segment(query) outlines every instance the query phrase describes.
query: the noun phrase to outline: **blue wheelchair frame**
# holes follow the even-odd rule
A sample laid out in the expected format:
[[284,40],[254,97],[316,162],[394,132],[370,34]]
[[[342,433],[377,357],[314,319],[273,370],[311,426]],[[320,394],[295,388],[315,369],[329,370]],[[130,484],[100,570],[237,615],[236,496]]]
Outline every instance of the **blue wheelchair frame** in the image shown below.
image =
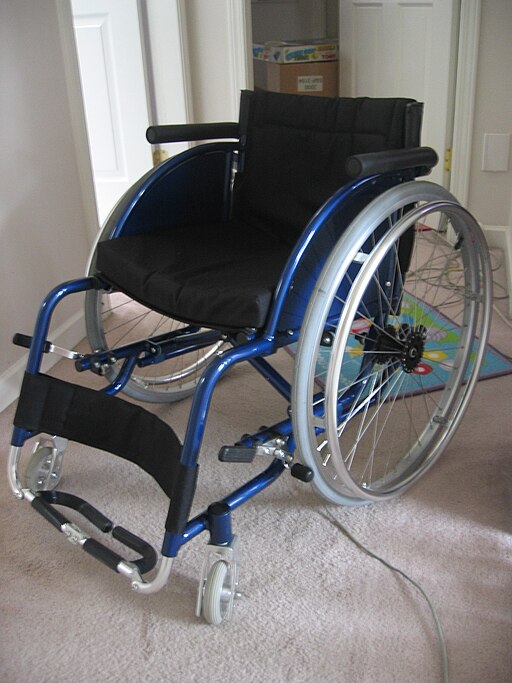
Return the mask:
[[[338,190],[319,210],[310,221],[292,251],[280,279],[265,328],[261,332],[249,331],[242,336],[213,330],[202,332],[192,325],[170,335],[162,335],[103,352],[87,354],[76,360],[77,371],[85,371],[114,358],[122,363],[121,371],[110,385],[101,391],[112,396],[122,391],[135,367],[144,367],[210,344],[227,336],[232,348],[215,357],[205,369],[196,387],[180,457],[180,466],[190,472],[190,478],[194,479],[208,414],[215,387],[222,376],[233,365],[248,361],[279,394],[290,402],[291,386],[265,359],[280,348],[297,341],[307,302],[332,246],[353,218],[371,200],[394,185],[412,180],[425,172],[430,164],[420,162],[411,167],[394,169],[357,178]],[[236,145],[229,142],[214,142],[191,149],[165,162],[142,178],[114,209],[107,224],[112,226],[110,238],[151,230],[156,209],[166,212],[173,205],[174,215],[170,216],[170,230],[187,208],[184,204],[184,187],[204,187],[201,202],[210,220],[226,218],[230,208],[230,193]],[[231,512],[273,483],[289,465],[287,459],[275,458],[265,470],[222,499],[221,506],[214,505],[188,521],[192,500],[186,503],[166,530],[161,551],[164,557],[174,558],[181,547],[204,531],[209,531],[211,544],[223,546],[232,542]],[[40,373],[43,354],[49,350],[48,336],[52,315],[57,305],[69,295],[95,289],[110,289],[100,276],[92,275],[56,286],[42,302],[31,343],[26,372],[30,376]],[[291,419],[286,419],[242,439],[239,446],[253,448],[279,436],[286,442],[286,453],[293,454],[295,447]],[[20,448],[35,432],[16,425],[13,430],[12,445]],[[115,568],[116,563],[105,548],[98,558]],[[339,413],[347,412],[354,397],[344,395]],[[307,481],[309,474],[303,466],[299,477]],[[51,518],[48,502],[40,512]],[[300,291],[301,296],[294,296],[294,291]]]

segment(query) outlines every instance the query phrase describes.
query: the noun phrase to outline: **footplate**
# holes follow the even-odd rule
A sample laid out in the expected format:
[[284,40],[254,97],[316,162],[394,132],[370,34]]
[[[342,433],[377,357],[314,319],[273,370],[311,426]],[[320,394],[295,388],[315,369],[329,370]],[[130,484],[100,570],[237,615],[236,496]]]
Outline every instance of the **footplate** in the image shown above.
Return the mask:
[[[69,541],[80,546],[88,553],[113,570],[128,577],[133,581],[141,580],[141,575],[149,571],[155,567],[157,560],[157,554],[154,548],[144,540],[120,526],[115,526],[113,522],[86,501],[73,494],[66,493],[61,491],[42,491],[35,494],[27,490],[23,490],[24,496],[39,513],[61,532],[65,534]],[[56,505],[74,509],[103,533],[108,534],[128,548],[138,553],[141,557],[135,560],[127,560],[109,548],[87,534],[75,524],[69,521],[59,510],[55,509]]]
[[242,463],[252,463],[258,451],[255,447],[245,446],[223,446],[219,452],[218,457],[221,462]]

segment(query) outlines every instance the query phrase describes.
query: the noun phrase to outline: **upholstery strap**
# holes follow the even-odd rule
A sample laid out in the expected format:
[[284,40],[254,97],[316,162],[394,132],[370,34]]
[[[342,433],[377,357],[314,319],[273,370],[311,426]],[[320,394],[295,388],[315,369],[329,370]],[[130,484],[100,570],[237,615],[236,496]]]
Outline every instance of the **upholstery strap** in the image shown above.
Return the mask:
[[16,426],[36,434],[42,432],[55,435],[112,453],[136,464],[153,477],[170,498],[175,491],[176,482],[183,478],[182,467],[180,460],[181,445],[172,428],[156,416],[143,408],[116,397],[107,395],[100,391],[76,385],[42,374],[25,374],[14,422]]

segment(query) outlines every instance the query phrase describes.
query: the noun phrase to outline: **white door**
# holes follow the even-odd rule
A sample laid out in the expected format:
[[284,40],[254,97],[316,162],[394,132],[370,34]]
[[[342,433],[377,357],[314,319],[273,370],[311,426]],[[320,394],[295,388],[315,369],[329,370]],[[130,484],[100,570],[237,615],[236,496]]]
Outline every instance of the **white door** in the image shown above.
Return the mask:
[[458,0],[340,0],[340,94],[346,96],[411,97],[424,103],[424,111],[421,144],[433,147],[439,155],[440,162],[430,176],[430,180],[449,187],[449,176],[444,170],[444,151],[451,146],[456,60],[456,35],[454,31],[458,18]]
[[144,137],[149,122],[137,0],[71,0],[74,27],[95,188],[99,222],[103,222],[117,201],[133,182],[146,172],[152,165],[151,147]]

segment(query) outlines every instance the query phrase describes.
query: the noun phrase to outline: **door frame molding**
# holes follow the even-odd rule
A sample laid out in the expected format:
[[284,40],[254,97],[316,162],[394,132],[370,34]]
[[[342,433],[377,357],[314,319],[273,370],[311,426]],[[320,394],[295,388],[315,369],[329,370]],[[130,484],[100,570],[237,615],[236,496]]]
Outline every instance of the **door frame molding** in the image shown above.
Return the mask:
[[[78,171],[80,179],[83,207],[87,217],[88,231],[88,236],[91,247],[95,240],[99,229],[92,167],[89,148],[84,106],[80,81],[80,75],[73,26],[73,16],[71,6],[71,0],[55,0],[59,25],[59,32],[66,78],[68,99],[76,152]],[[174,12],[177,17],[180,45],[176,55],[182,77],[180,85],[182,89],[180,93],[184,101],[185,116],[188,120],[192,119],[189,74],[186,56],[186,20],[180,4],[180,0],[168,0],[172,6],[163,8],[167,18],[169,12]],[[141,0],[137,0],[139,17],[141,13]],[[141,42],[144,51],[147,47],[141,34]],[[147,66],[146,55],[143,55],[144,66]],[[154,13],[158,12],[159,6],[154,6]]]
[[461,0],[459,26],[457,57],[457,70],[454,103],[454,120],[452,146],[452,158],[450,190],[462,205],[467,205],[469,189],[476,86],[481,8],[481,0]]
[[253,89],[252,48],[252,33],[251,0],[227,0],[228,25],[230,30],[231,43],[229,53],[232,59],[233,94],[236,102],[234,111],[238,111],[240,90],[245,89]]
[[74,34],[71,1],[63,2],[59,0],[55,0],[60,40],[65,74],[67,94],[77,162],[77,167],[81,189],[82,202],[86,218],[89,243],[92,245],[96,237],[99,227],[92,167],[88,142],[88,137],[84,106],[81,87],[79,67]]

